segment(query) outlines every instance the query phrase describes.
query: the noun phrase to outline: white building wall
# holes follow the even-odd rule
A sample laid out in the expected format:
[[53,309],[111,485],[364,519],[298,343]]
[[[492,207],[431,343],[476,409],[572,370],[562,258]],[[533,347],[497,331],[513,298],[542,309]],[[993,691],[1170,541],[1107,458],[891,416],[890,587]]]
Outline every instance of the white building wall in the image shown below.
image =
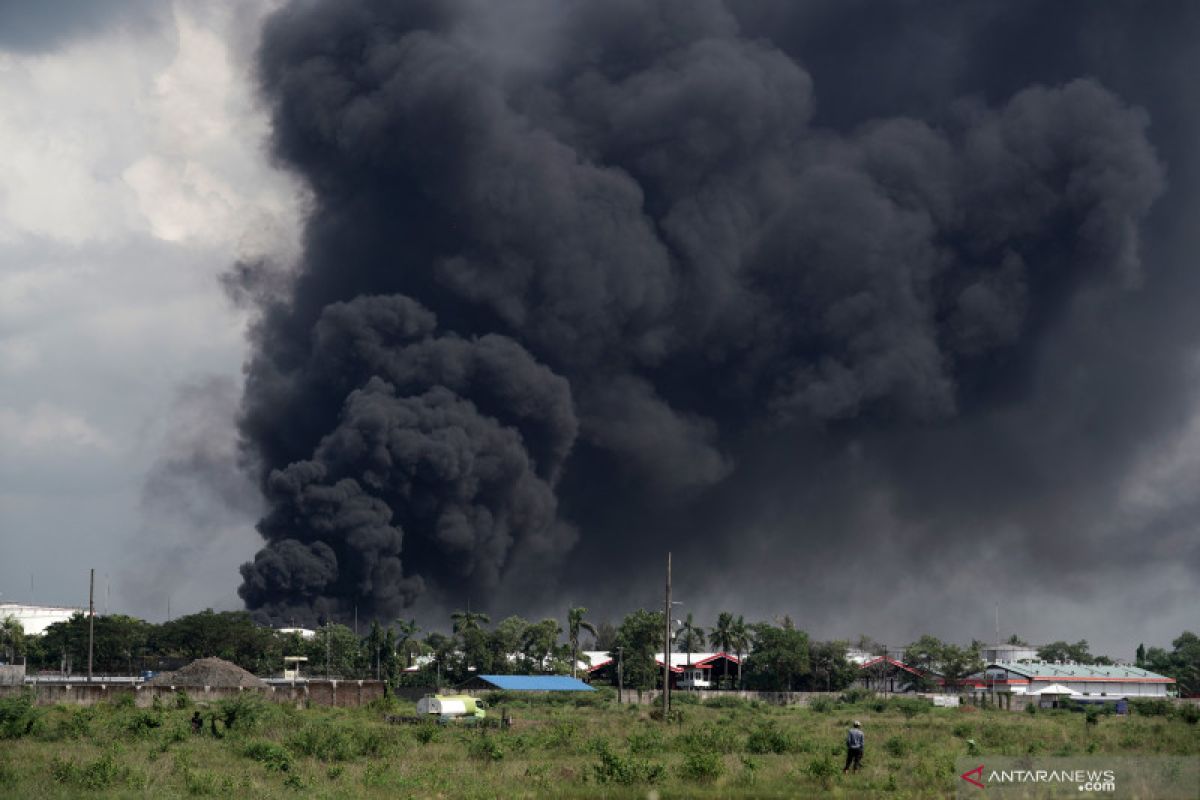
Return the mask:
[[84,613],[83,609],[67,607],[58,607],[12,604],[0,604],[0,620],[10,616],[21,622],[25,635],[41,635],[52,624],[69,620],[76,613]]

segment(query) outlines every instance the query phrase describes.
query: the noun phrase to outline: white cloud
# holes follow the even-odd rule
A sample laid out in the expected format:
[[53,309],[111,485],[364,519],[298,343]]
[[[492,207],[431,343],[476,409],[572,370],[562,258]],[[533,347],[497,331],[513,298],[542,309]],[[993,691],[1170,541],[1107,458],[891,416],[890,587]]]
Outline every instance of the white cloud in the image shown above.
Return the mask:
[[[31,409],[23,410],[0,407],[0,441],[4,441],[9,448],[33,451],[63,447],[79,447],[107,450],[112,449],[113,443],[81,415],[46,403],[39,403]],[[14,453],[10,450],[7,457],[13,457]]]
[[[247,36],[256,29],[265,4],[178,1],[161,26],[117,26],[44,53],[0,53],[0,237],[0,473],[6,477],[0,512],[0,534],[20,528],[25,546],[0,559],[0,588],[26,582],[37,564],[40,584],[52,595],[57,569],[68,583],[85,557],[101,569],[114,544],[142,525],[142,486],[162,451],[178,386],[207,374],[240,381],[246,315],[226,301],[217,279],[236,259],[296,251],[298,192],[295,181],[271,168],[264,156],[268,122],[255,104],[249,73]],[[214,561],[191,577],[207,590],[236,602],[237,572],[224,562]],[[221,533],[224,543],[242,537],[244,550],[256,541],[249,521]],[[171,540],[186,541],[190,533],[180,529]],[[158,610],[128,607],[131,614]],[[76,557],[60,559],[65,546]]]

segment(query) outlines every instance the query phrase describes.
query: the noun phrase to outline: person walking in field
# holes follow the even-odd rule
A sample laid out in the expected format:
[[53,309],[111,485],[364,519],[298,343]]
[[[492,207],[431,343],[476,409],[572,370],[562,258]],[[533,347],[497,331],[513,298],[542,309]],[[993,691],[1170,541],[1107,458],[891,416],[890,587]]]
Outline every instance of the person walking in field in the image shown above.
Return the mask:
[[853,768],[854,772],[860,769],[865,746],[865,736],[861,728],[861,722],[856,720],[848,731],[846,741],[847,753],[845,766],[842,773],[845,773]]

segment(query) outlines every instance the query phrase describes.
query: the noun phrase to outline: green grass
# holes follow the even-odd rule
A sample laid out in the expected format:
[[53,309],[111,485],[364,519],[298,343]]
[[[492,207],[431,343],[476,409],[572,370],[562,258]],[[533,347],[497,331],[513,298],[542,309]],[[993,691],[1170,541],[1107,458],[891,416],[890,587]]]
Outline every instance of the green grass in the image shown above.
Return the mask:
[[[819,796],[917,798],[954,796],[955,759],[965,755],[1200,754],[1200,727],[1174,710],[1122,717],[1100,716],[1089,725],[1084,714],[1056,711],[1030,714],[968,708],[916,710],[907,704],[868,699],[815,711],[740,703],[684,704],[668,726],[653,720],[647,707],[505,698],[517,725],[510,731],[386,724],[386,713],[414,713],[411,703],[360,709],[288,708],[247,697],[236,702],[189,708],[69,707],[36,708],[15,699],[0,704],[0,796],[52,798],[117,797],[393,798],[399,796],[462,798],[527,797],[644,797],[653,788],[661,798]],[[848,776],[841,774],[844,731],[854,718],[863,722],[868,744],[863,772]],[[198,707],[204,717],[204,734],[193,735],[188,719]],[[214,714],[219,736],[210,734]]]

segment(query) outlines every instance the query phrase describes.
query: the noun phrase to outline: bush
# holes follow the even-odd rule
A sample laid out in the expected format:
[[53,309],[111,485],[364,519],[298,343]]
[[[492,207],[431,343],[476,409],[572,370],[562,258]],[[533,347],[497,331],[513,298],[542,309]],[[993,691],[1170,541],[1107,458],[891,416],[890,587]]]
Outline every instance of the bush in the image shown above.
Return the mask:
[[43,713],[33,705],[33,694],[29,692],[22,692],[14,697],[6,697],[0,701],[0,739],[18,739],[31,733],[39,718]]
[[597,782],[603,784],[610,783],[624,785],[660,782],[665,775],[666,770],[663,764],[632,757],[623,757],[606,748],[599,753],[599,762],[593,765],[593,774]]
[[242,750],[242,754],[246,757],[260,762],[269,770],[277,772],[288,772],[293,768],[294,764],[291,752],[285,747],[277,743],[263,740],[249,742]]
[[769,720],[759,724],[749,735],[746,744],[746,750],[753,754],[783,754],[793,749],[793,742],[789,736],[778,728],[774,721]]
[[808,708],[814,712],[819,713],[827,713],[833,710],[835,704],[831,698],[827,697],[819,697],[814,699],[809,703]]
[[838,772],[838,767],[829,756],[825,756],[812,759],[806,767],[805,771],[808,775],[827,787]]
[[711,783],[722,775],[725,767],[720,755],[715,752],[698,750],[686,753],[678,771],[679,775],[686,780],[703,783]]
[[251,732],[257,729],[276,709],[272,708],[268,702],[256,694],[248,693],[242,693],[234,697],[217,702],[217,711],[224,723],[226,729],[244,732]]
[[891,736],[884,742],[884,749],[888,754],[898,758],[904,757],[910,749],[907,740],[899,736]]
[[761,705],[758,701],[748,700],[740,697],[727,695],[717,695],[717,696],[707,700],[703,703],[706,707],[720,709],[749,710],[757,708]]
[[468,745],[468,755],[472,758],[487,762],[493,762],[502,760],[504,756],[503,748],[495,736],[482,735],[477,737]]
[[1138,715],[1145,716],[1169,716],[1172,711],[1172,706],[1169,700],[1149,699],[1131,699],[1128,704]]
[[72,761],[55,756],[51,762],[51,776],[56,782],[80,787],[92,791],[106,789],[124,780],[128,773],[128,769],[120,766],[110,752],[93,761],[81,766]]
[[692,751],[725,753],[734,750],[734,739],[724,730],[712,725],[704,725],[687,731],[678,737],[677,741],[685,750]]
[[116,725],[121,731],[131,736],[141,738],[149,735],[156,729],[163,725],[163,719],[161,715],[148,710],[134,710],[133,712],[124,714],[117,718]]
[[631,753],[644,755],[661,752],[665,743],[665,737],[659,728],[648,727],[643,730],[632,732],[627,738],[628,747]]
[[[313,722],[306,725],[287,739],[287,745],[300,754],[317,758],[323,761],[347,761],[360,756],[377,755],[382,751],[384,742],[379,731],[343,724]],[[421,725],[420,729],[433,729],[433,726]]]
[[841,703],[854,704],[866,701],[875,697],[874,692],[860,687],[851,687],[843,692],[839,699]]
[[439,737],[439,728],[434,723],[424,723],[417,725],[414,731],[414,736],[417,741],[422,744],[429,744],[436,741]]
[[1192,704],[1183,704],[1177,710],[1178,715],[1186,724],[1195,725],[1200,721],[1200,707]]

